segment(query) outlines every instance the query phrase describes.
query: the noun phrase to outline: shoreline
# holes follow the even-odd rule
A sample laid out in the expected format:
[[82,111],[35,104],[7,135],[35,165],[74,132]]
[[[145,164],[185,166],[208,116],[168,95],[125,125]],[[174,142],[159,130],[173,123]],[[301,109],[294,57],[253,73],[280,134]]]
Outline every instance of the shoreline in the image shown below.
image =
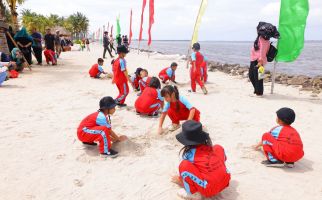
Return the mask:
[[[275,83],[278,84],[290,86],[295,86],[300,87],[299,90],[304,91],[309,91],[315,94],[320,94],[322,91],[322,75],[311,76],[298,74],[291,74],[289,75],[285,73],[277,72],[275,76]],[[233,76],[240,76],[244,78],[248,79],[248,72],[249,66],[239,64],[223,63],[211,60],[208,63],[208,71],[212,72],[217,71],[223,72],[226,74]],[[186,55],[178,54],[167,54],[163,52],[158,51],[154,51],[146,49],[139,49],[140,52],[150,53],[154,54],[167,55],[169,56],[174,55],[179,55],[179,57],[184,57],[181,59],[186,60]],[[264,81],[266,83],[272,82],[272,73],[270,70],[266,70],[265,73],[266,75]],[[129,48],[132,50],[138,50],[138,48]]]

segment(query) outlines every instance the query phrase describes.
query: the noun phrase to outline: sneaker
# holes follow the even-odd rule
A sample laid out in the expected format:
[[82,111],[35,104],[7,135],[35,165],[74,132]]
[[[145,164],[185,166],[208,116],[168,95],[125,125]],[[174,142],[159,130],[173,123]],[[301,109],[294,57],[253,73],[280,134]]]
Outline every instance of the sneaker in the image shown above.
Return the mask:
[[188,91],[189,93],[193,93],[191,92],[195,93],[197,91],[189,90]]
[[181,188],[183,189],[179,189],[179,192],[178,190],[177,195],[183,199],[188,200],[202,200],[202,198],[201,194],[197,192],[198,193],[190,194],[186,194],[188,193],[184,190],[186,189]]
[[136,96],[141,96],[141,92],[140,92],[136,94],[138,95]]
[[96,146],[98,145],[94,142],[90,143],[91,142],[81,142],[85,145]]
[[107,153],[101,153],[101,156],[104,157],[116,158],[118,156],[118,152],[112,149],[109,149],[111,150]]
[[273,166],[278,167],[284,166],[284,162],[277,160],[279,161],[274,162],[267,160],[265,160],[260,163],[266,166],[272,166],[275,167]]
[[126,104],[116,104],[120,107],[126,107],[128,105]]
[[286,162],[285,165],[285,167],[289,168],[293,168],[294,166],[294,162]]
[[208,93],[207,89],[204,87],[203,86],[202,90],[205,95],[209,94]]
[[174,131],[180,128],[180,124],[173,124],[169,127],[169,131],[173,132]]
[[158,117],[160,115],[158,114],[160,113],[156,112],[152,114],[147,115],[150,117]]

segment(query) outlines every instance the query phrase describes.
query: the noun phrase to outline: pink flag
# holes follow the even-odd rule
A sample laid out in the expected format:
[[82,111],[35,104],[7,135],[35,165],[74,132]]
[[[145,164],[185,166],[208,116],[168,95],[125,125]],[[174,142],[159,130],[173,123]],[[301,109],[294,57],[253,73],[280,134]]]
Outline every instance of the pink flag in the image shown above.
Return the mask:
[[141,17],[140,32],[139,37],[139,41],[143,40],[142,39],[143,25],[144,10],[146,5],[146,0],[143,0],[142,10]]
[[131,43],[133,34],[132,31],[132,10],[131,8],[130,19],[130,26],[129,39],[129,46]]
[[149,34],[148,42],[148,46],[150,46],[152,41],[151,34],[151,29],[154,22],[154,0],[150,0],[149,7],[149,23],[148,36]]

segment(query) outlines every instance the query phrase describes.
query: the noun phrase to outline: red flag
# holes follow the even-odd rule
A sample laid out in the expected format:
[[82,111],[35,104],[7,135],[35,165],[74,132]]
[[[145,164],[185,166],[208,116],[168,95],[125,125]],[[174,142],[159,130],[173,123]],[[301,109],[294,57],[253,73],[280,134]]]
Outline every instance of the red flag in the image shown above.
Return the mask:
[[152,41],[151,36],[151,29],[154,22],[154,0],[150,0],[149,7],[149,24],[148,34],[149,36],[148,41],[148,45],[149,47]]
[[144,10],[146,5],[146,0],[143,0],[142,10],[141,17],[140,32],[139,37],[139,41],[143,40],[142,39],[143,25]]
[[131,44],[132,36],[133,35],[132,30],[132,10],[131,8],[130,21],[130,27],[129,40],[129,46]]

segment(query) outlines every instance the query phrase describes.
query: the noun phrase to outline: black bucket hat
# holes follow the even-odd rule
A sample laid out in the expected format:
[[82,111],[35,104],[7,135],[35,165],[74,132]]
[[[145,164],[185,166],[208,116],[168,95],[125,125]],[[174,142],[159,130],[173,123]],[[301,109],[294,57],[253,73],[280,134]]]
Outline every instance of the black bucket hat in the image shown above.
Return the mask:
[[202,128],[202,124],[193,120],[189,120],[182,124],[182,132],[176,135],[176,139],[181,143],[184,145],[195,145],[204,144],[207,140],[209,138],[209,134],[203,131]]
[[295,120],[296,115],[294,111],[290,108],[285,107],[280,109],[276,112],[278,118],[286,124],[288,125],[292,124]]
[[192,49],[199,50],[200,50],[200,44],[198,43],[194,43],[192,47]]
[[117,47],[117,52],[120,53],[125,53],[125,54],[129,53],[129,51],[126,47],[125,45],[121,45]]
[[107,97],[103,97],[100,101],[99,103],[100,109],[100,110],[105,109],[111,109],[116,107],[116,103],[114,99],[112,97],[108,96]]

